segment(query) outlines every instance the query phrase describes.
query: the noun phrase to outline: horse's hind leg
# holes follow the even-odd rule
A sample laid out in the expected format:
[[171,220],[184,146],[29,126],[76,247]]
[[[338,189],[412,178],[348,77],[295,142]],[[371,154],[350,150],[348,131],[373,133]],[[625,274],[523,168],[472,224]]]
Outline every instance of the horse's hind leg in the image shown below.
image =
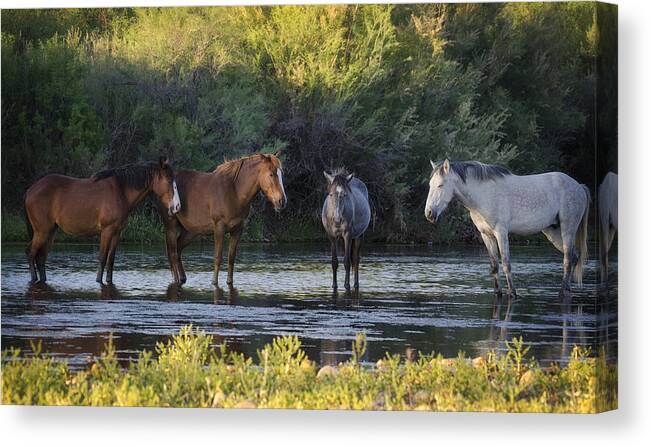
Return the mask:
[[331,236],[330,240],[331,244],[331,263],[333,275],[333,279],[332,286],[333,290],[337,290],[337,271],[338,267],[337,246],[337,238],[332,238]]
[[[43,256],[41,254],[43,249],[48,243],[51,231],[35,230],[30,243],[26,251],[29,268],[32,282],[37,282],[39,281],[44,282],[46,281]],[[37,277],[37,269],[39,275]]]
[[99,264],[96,279],[97,283],[103,284],[103,277],[109,251],[110,244],[116,232],[111,228],[105,228],[100,235],[100,246],[98,256]]
[[[35,232],[29,245],[27,251],[27,257],[30,270],[31,278],[32,282],[38,282],[39,280],[37,273],[37,258],[40,251],[42,247],[46,244],[47,238],[47,234],[40,232]],[[43,281],[43,278],[40,279]]]
[[46,260],[53,243],[54,237],[56,230],[56,226],[55,228],[51,229],[45,242],[37,253],[36,256],[36,263],[38,270],[41,282],[45,283],[47,280],[46,270],[45,268]]
[[504,231],[495,231],[495,238],[497,242],[501,256],[503,272],[504,272],[509,290],[509,295],[514,298],[518,297],[513,283],[511,271],[510,256],[508,236],[508,232]]
[[608,281],[608,262],[609,240],[609,225],[602,225],[600,229],[599,245],[600,249],[600,277],[602,285],[606,286]]
[[35,256],[32,254],[33,238],[28,245],[25,252],[26,254],[31,280],[32,283],[36,283],[38,280],[35,261]]
[[494,293],[497,295],[501,295],[501,290],[499,280],[499,251],[498,247],[497,242],[494,237],[490,234],[486,233],[480,233],[483,241],[487,249],[490,260],[490,272],[493,277],[494,287]]
[[[570,294],[571,277],[573,269],[578,261],[578,257],[575,252],[574,247],[574,239],[568,236],[564,237],[560,227],[557,225],[546,228],[542,230],[543,233],[556,249],[563,253],[564,257],[563,266],[564,270],[562,286],[560,294],[563,296]],[[564,242],[568,240],[568,244]]]
[[362,241],[360,236],[360,238],[353,239],[352,254],[352,262],[354,273],[354,288],[357,289],[359,288],[359,269],[361,246]]
[[542,230],[542,232],[546,237],[554,246],[558,251],[563,252],[563,240],[561,234],[560,228],[557,226],[551,226]]
[[230,232],[230,237],[228,257],[228,266],[227,285],[232,286],[233,282],[234,266],[237,249],[238,244],[243,230],[243,226],[237,229]]
[[564,243],[563,252],[564,257],[563,262],[563,277],[562,286],[560,294],[564,297],[568,297],[571,292],[571,287],[572,273],[574,268],[578,262],[579,258],[575,251],[574,242],[569,242],[565,244]]
[[352,239],[349,233],[344,235],[343,240],[344,238],[344,255],[345,277],[345,281],[344,286],[346,290],[350,290],[350,275],[351,261],[352,243]]

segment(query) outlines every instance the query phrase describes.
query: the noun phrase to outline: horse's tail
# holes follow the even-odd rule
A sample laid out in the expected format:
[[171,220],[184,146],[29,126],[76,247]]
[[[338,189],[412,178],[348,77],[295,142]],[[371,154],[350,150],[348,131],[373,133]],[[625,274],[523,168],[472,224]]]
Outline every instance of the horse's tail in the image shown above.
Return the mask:
[[588,254],[587,240],[588,234],[588,224],[591,199],[590,191],[586,185],[581,185],[586,195],[586,203],[582,218],[576,233],[575,241],[575,245],[579,250],[579,259],[573,271],[574,281],[580,286],[582,286],[583,278],[583,267],[587,260]]
[[[34,231],[30,221],[28,213],[26,204],[27,194],[25,194],[23,200],[23,205],[22,209],[27,231],[28,238],[28,242],[31,246],[31,241],[33,238]],[[29,249],[29,244],[28,246],[28,251]]]

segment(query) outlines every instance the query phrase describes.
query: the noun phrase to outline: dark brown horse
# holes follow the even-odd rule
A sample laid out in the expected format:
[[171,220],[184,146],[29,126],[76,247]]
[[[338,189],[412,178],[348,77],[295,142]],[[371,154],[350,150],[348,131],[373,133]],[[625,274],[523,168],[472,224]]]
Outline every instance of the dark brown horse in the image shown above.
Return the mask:
[[251,202],[258,192],[262,191],[278,212],[285,207],[287,200],[283,187],[281,163],[275,154],[258,154],[251,156],[225,162],[210,173],[187,170],[179,170],[176,177],[182,204],[181,210],[174,216],[163,216],[166,228],[167,251],[174,281],[181,284],[185,283],[187,278],[181,260],[182,250],[199,234],[214,234],[214,269],[213,284],[218,285],[218,278],[222,257],[223,240],[225,233],[230,233],[230,240],[228,256],[228,285],[232,285],[234,264],[238,243],[250,211]]
[[89,179],[81,179],[55,174],[45,176],[32,185],[28,190],[25,197],[25,207],[28,231],[31,236],[31,241],[26,251],[32,282],[38,282],[37,271],[41,282],[46,282],[45,264],[57,228],[61,228],[65,233],[73,235],[100,235],[99,264],[96,281],[101,283],[105,266],[107,267],[106,279],[107,283],[112,283],[112,279],[115,251],[119,241],[121,231],[126,224],[129,213],[149,194],[153,193],[167,209],[169,216],[180,210],[180,202],[175,181],[174,173],[166,158],[161,158],[160,163],[136,164],[99,172]]

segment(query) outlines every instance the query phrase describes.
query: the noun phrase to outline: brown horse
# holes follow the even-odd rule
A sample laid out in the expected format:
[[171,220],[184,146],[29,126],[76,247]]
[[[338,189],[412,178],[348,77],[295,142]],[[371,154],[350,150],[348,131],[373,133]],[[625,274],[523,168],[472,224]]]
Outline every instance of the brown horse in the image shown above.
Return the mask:
[[45,263],[54,238],[57,227],[72,235],[100,235],[99,264],[96,281],[101,284],[105,266],[107,267],[106,279],[107,283],[112,283],[114,258],[121,231],[126,224],[129,213],[149,194],[153,193],[172,215],[180,209],[180,201],[175,181],[174,173],[166,158],[161,158],[160,163],[136,164],[99,172],[89,179],[81,179],[55,174],[45,176],[32,185],[28,190],[25,197],[25,209],[27,217],[27,225],[31,240],[26,251],[32,282],[38,282],[37,268],[41,283],[46,281]]
[[177,182],[183,207],[175,216],[163,216],[166,228],[167,251],[172,274],[175,282],[182,284],[187,280],[181,259],[182,250],[199,234],[214,234],[214,269],[213,284],[217,286],[222,257],[223,240],[225,233],[230,233],[230,240],[228,256],[228,285],[232,285],[234,264],[238,243],[250,211],[252,198],[261,190],[277,211],[285,207],[287,200],[283,185],[281,164],[276,154],[258,154],[223,163],[210,173],[187,170],[177,171]]

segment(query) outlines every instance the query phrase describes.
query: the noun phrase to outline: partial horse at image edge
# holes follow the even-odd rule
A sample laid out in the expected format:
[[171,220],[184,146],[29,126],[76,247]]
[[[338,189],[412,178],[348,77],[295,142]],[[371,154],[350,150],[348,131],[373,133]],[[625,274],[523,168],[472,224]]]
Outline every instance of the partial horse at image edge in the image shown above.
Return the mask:
[[603,286],[608,283],[608,255],[618,228],[618,175],[612,172],[608,172],[598,189],[598,196],[599,234],[600,279]]

